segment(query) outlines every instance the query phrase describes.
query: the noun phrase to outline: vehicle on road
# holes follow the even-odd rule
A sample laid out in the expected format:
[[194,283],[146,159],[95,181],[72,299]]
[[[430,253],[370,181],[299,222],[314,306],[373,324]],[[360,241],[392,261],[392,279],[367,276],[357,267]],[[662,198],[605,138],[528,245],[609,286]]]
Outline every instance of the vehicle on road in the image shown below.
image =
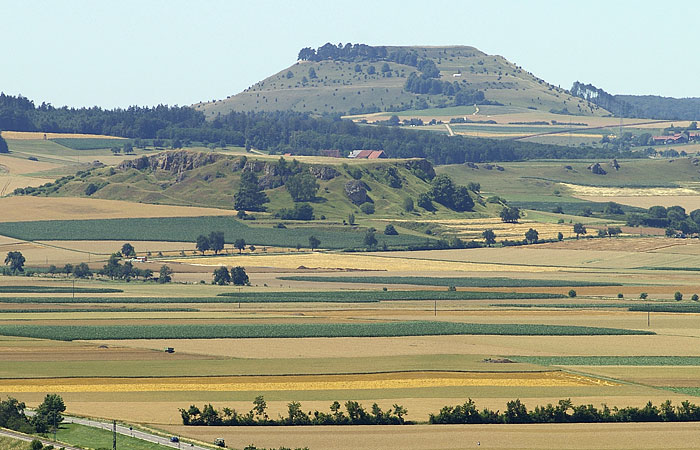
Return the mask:
[[219,447],[226,447],[225,442],[226,441],[222,438],[217,438],[214,440],[214,444]]
[[170,442],[177,443],[179,442],[179,437],[175,436],[171,436],[173,437],[170,437]]

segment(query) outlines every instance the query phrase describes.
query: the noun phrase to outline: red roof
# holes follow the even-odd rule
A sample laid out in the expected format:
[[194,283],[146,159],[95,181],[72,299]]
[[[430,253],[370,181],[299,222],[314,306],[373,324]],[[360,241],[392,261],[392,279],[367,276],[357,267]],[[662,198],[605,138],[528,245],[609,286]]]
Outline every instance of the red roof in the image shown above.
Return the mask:
[[370,154],[366,157],[369,159],[376,159],[381,158],[385,156],[383,151],[379,150],[380,151],[370,151]]

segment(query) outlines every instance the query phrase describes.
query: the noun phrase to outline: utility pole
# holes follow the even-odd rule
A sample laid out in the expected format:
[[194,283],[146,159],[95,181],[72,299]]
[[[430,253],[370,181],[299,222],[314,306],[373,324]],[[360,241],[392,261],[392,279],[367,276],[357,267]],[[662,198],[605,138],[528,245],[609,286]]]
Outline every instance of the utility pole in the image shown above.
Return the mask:
[[73,279],[72,282],[72,297],[74,300],[75,296],[75,279]]
[[113,450],[116,450],[117,448],[117,431],[116,420],[113,420]]
[[54,434],[54,442],[56,442],[57,426],[57,420],[56,415],[57,415],[56,411],[53,412],[54,426],[53,430]]
[[650,311],[648,311],[648,327],[650,327]]
[[434,315],[437,316],[437,301],[435,298],[434,303]]

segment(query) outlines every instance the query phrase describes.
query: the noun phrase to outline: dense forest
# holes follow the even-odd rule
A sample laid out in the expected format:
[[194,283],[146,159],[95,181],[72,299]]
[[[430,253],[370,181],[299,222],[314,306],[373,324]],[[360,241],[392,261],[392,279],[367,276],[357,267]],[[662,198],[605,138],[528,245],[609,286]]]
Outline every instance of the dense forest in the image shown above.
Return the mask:
[[160,105],[152,108],[138,107],[109,110],[98,108],[57,108],[44,104],[37,107],[29,99],[0,94],[0,129],[16,131],[32,131],[101,134],[143,139],[166,139],[183,142],[216,143],[253,148],[280,154],[289,152],[301,155],[318,155],[322,150],[337,149],[345,154],[358,149],[371,149],[384,150],[388,156],[400,158],[419,157],[427,158],[436,164],[452,164],[468,162],[507,161],[541,158],[561,159],[637,157],[636,153],[586,147],[571,147],[525,142],[451,136],[402,128],[398,126],[377,126],[363,125],[335,116],[314,117],[307,113],[283,111],[254,113],[232,112],[210,121],[205,120],[203,113],[188,107],[172,107]]
[[571,88],[572,95],[585,99],[611,112],[616,116],[635,118],[644,118],[668,120],[700,120],[700,98],[676,98],[647,95],[643,96],[627,95],[613,95],[591,84],[584,84],[576,81]]

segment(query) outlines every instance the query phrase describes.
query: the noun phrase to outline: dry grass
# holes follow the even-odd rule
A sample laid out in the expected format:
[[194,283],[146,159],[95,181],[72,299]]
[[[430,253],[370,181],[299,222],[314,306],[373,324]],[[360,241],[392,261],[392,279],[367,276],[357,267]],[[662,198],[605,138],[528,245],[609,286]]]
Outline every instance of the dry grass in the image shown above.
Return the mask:
[[282,443],[286,446],[330,450],[355,450],[359,448],[393,450],[413,449],[418,450],[462,450],[468,448],[509,449],[635,449],[655,449],[662,450],[695,448],[700,427],[700,423],[645,423],[623,424],[612,423],[608,424],[549,424],[527,425],[442,425],[438,426],[422,425],[407,427],[375,426],[329,427],[277,427],[260,430],[254,427],[194,427],[174,426],[166,427],[171,433],[187,435],[209,443],[217,437],[225,437],[227,445],[237,448],[242,448],[254,441],[256,446],[272,448]]
[[638,188],[585,186],[567,183],[559,183],[570,191],[576,197],[593,201],[601,201],[601,197],[605,198],[604,201],[616,201],[612,198],[639,197],[664,197],[669,196],[673,197],[684,196],[698,196],[698,191],[687,188]]
[[487,272],[491,271],[526,272],[556,271],[556,268],[548,268],[511,265],[483,264],[422,259],[399,258],[391,256],[381,256],[361,254],[327,253],[317,252],[313,253],[274,255],[248,255],[190,259],[177,259],[172,261],[179,263],[195,263],[199,265],[215,267],[223,265],[232,266],[272,267],[280,269],[295,269],[301,266],[309,268],[328,269],[372,270],[377,271],[410,271],[419,266],[431,271],[448,271],[471,272],[480,271]]
[[162,217],[187,217],[233,215],[236,211],[211,208],[172,206],[136,203],[123,201],[86,198],[56,197],[43,197],[21,196],[21,197],[0,198],[0,210],[3,211],[0,221],[5,222],[51,220],[65,220]]
[[123,139],[125,138],[105,135],[84,134],[62,133],[25,132],[11,131],[2,131],[1,134],[3,138],[10,140],[44,140],[44,136],[46,139],[67,138],[89,138],[112,139]]
[[[463,219],[429,220],[423,222],[436,224],[448,229],[452,233],[456,234],[462,238],[482,240],[481,234],[486,229],[491,229],[496,233],[497,240],[508,239],[522,240],[525,234],[531,227],[538,231],[540,239],[555,239],[560,231],[566,237],[574,236],[571,224],[544,223],[531,220],[520,220],[519,223],[505,223],[497,218],[478,218],[467,220]],[[395,221],[400,225],[402,221]]]
[[34,161],[7,155],[0,155],[0,173],[5,172],[15,175],[19,175],[55,169],[62,166],[61,165],[40,161]]
[[[666,195],[662,194],[656,195],[620,195],[606,196],[604,201],[611,201],[626,205],[643,208],[649,208],[656,205],[667,207],[678,205],[684,207],[688,213],[696,209],[700,209],[700,195],[693,191],[695,195]],[[600,201],[600,197],[583,195],[577,195],[578,198],[589,201]]]
[[39,392],[51,391],[72,393],[95,392],[253,392],[288,391],[369,390],[424,388],[431,387],[473,387],[477,386],[510,387],[616,386],[617,383],[559,371],[543,372],[481,373],[435,372],[345,375],[218,377],[138,378],[79,378],[28,379],[16,380],[8,379],[0,380],[0,392],[10,393]]

